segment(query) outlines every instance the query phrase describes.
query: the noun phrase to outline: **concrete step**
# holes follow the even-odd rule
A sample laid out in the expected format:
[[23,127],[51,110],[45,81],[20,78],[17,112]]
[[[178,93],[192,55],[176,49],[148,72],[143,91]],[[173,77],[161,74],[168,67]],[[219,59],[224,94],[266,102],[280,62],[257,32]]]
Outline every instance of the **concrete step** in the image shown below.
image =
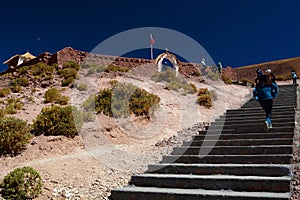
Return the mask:
[[183,174],[206,175],[215,175],[219,174],[224,175],[249,176],[270,176],[274,177],[281,176],[291,176],[291,165],[285,165],[263,164],[195,164],[173,163],[162,163],[160,164],[156,164],[148,165],[148,169],[145,173],[169,174]]
[[[209,131],[217,133],[227,134],[240,133],[260,133],[269,132],[265,130],[265,127],[263,123],[261,126],[253,127],[252,126],[246,127],[241,127],[237,128],[231,127],[232,128],[226,127],[209,127],[208,130]],[[281,132],[293,132],[294,130],[294,126],[291,126],[277,127],[276,126],[269,130],[270,133]]]
[[163,156],[161,163],[183,163],[190,164],[201,163],[222,164],[234,163],[235,164],[290,164],[292,158],[292,154],[279,154],[281,155],[275,154],[268,154],[266,155],[201,155],[203,156],[197,155],[173,155]]
[[200,199],[207,200],[289,200],[290,196],[289,192],[282,193],[260,192],[237,192],[230,190],[215,190],[193,189],[179,189],[169,188],[147,187],[143,187],[129,186],[113,190],[109,200],[176,200],[202,200]]
[[[223,114],[225,115],[221,115],[218,119],[225,119],[226,117],[226,121],[229,120],[242,120],[240,119],[249,120],[261,120],[266,118],[265,115],[261,114],[262,115],[231,115]],[[272,120],[277,119],[285,118],[289,118],[294,119],[295,115],[294,113],[286,113],[274,114],[273,112],[272,116]]]
[[148,174],[133,175],[129,184],[142,187],[155,187],[170,188],[193,189],[223,190],[243,191],[252,192],[290,192],[290,182],[291,178],[289,176],[275,177],[249,176],[218,175],[201,175],[179,174],[154,174],[146,173]]
[[[232,113],[225,113],[224,116],[229,117],[239,117],[256,116],[265,116],[265,112],[262,110],[259,112],[248,112]],[[278,110],[280,111],[273,110],[272,113],[272,117],[275,116],[273,117],[288,115],[293,115],[295,114],[295,110],[291,111],[282,111]]]
[[[250,108],[234,109],[230,110],[232,109],[226,111],[227,114],[232,113],[236,114],[237,113],[246,113],[244,112],[251,113],[264,112],[262,108],[260,107],[252,107]],[[295,107],[293,106],[280,106],[276,107],[273,107],[273,111],[276,112],[291,111],[295,111]]]
[[[235,123],[227,124],[213,123],[212,122],[210,126],[207,126],[213,128],[233,129],[231,128],[238,129],[247,127],[250,128],[254,128],[264,126],[264,120],[258,121],[259,120],[255,121],[251,121],[247,123],[246,122],[242,123]],[[284,122],[276,120],[276,122],[272,121],[273,128],[278,127],[290,126],[294,126],[295,124],[295,122],[294,121],[290,122]]]
[[[261,117],[261,119],[252,119],[244,120],[243,118],[235,119],[237,120],[223,119],[216,119],[213,123],[212,121],[211,125],[223,125],[246,124],[260,123],[264,123],[265,119],[265,117]],[[293,118],[276,118],[271,120],[273,124],[284,123],[294,123],[295,121],[295,119]]]
[[207,132],[208,131],[199,131],[199,135],[194,136],[193,139],[194,140],[223,140],[242,139],[277,139],[281,138],[281,139],[285,138],[287,139],[291,139],[294,137],[294,133],[292,131],[288,132],[267,133],[249,133],[229,134],[218,134],[221,132],[215,132],[215,133],[211,131]]
[[206,146],[197,146],[182,147],[178,147],[174,148],[171,154],[172,155],[201,155],[201,152],[209,152],[208,155],[253,155],[260,154],[258,155],[277,154],[292,154],[293,145],[275,145],[247,146],[209,146],[210,144],[214,145],[215,144],[205,141],[204,145],[205,145],[206,142]]
[[[275,98],[273,101],[273,105],[281,105],[292,106],[292,103],[295,103],[297,98],[296,96],[287,96],[286,98],[284,94],[283,96],[279,98]],[[252,98],[244,105],[259,105],[259,102]]]
[[[274,101],[273,103],[273,106],[285,106],[289,105],[291,106],[295,106],[297,105],[297,101],[295,100],[285,100],[289,103],[277,102]],[[250,102],[246,104],[241,107],[242,109],[245,108],[253,107],[253,108],[257,107],[257,108],[261,107],[259,103],[260,102],[252,101],[254,102]]]
[[185,141],[182,146],[202,146],[203,142],[209,143],[211,144],[212,143],[216,145],[214,146],[250,146],[269,145],[293,145],[293,139],[291,138],[278,138],[264,139],[266,138],[260,139],[237,139],[217,140],[213,140],[205,139],[205,141],[204,138],[201,140]]
[[279,199],[290,200],[291,167],[295,119],[296,95],[296,87],[290,86],[280,86],[279,93],[279,97],[274,100],[272,118],[273,127],[268,133],[264,129],[265,114],[259,103],[253,99],[249,100],[241,109],[229,110],[213,122],[211,124],[206,131],[199,131],[197,135],[193,137],[193,140],[184,142],[183,146],[174,148],[171,155],[163,156],[162,161],[158,164],[149,165],[147,170],[144,174],[132,176],[130,183],[132,185],[122,188],[113,190],[110,199],[118,199],[135,200],[139,199],[148,200],[159,200],[163,199],[170,200],[192,200],[196,199],[215,200],[275,200]]

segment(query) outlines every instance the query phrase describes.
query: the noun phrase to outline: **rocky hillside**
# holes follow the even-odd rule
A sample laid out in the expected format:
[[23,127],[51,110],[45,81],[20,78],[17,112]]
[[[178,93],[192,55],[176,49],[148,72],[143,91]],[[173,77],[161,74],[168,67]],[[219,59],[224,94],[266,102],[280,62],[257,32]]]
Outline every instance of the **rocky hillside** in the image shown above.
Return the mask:
[[256,77],[256,69],[259,68],[264,71],[267,69],[271,69],[273,74],[280,79],[285,79],[289,77],[290,76],[290,72],[294,69],[297,73],[299,76],[300,72],[300,57],[296,57],[296,58],[285,59],[281,60],[263,63],[246,66],[235,68],[228,67],[223,70],[224,75],[230,78],[235,81],[237,81],[243,78],[246,78],[253,81]]

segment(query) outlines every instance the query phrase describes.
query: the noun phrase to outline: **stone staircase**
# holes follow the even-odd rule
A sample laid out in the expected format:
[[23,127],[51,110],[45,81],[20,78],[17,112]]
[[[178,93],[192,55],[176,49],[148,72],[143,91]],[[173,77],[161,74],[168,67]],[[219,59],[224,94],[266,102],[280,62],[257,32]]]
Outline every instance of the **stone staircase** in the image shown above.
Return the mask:
[[263,200],[286,200],[290,199],[291,181],[292,176],[291,169],[295,115],[295,110],[297,98],[296,91],[296,87],[290,86],[280,86],[280,90],[279,97],[274,100],[272,120],[273,124],[273,128],[267,133],[264,129],[264,125],[265,115],[259,104],[253,100],[248,101],[242,108],[235,110],[229,110],[222,116],[210,125],[206,131],[202,131],[194,137],[192,141],[186,142],[180,147],[176,147],[170,155],[163,157],[162,161],[158,164],[152,164],[148,166],[148,170],[143,174],[132,176],[129,185],[123,188],[113,190],[110,199],[115,200],[192,200],[197,199],[214,200],[218,199],[235,200],[254,200],[258,199]]

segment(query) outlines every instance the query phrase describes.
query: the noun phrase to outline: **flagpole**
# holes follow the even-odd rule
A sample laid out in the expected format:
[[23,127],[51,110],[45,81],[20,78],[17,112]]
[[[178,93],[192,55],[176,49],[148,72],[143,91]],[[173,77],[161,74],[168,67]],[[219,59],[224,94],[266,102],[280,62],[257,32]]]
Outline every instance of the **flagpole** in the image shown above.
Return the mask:
[[[151,53],[150,51],[151,55],[151,60],[153,60],[153,45],[151,41],[150,44],[151,49],[150,47],[151,51],[150,49]],[[150,39],[152,42],[153,39],[152,34],[150,34]]]

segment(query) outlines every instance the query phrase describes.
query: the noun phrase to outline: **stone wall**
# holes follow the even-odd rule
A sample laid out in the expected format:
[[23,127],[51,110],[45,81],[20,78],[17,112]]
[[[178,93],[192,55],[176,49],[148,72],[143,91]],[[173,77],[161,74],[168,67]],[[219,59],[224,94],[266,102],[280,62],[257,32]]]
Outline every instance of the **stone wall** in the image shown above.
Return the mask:
[[[73,61],[81,64],[84,62],[107,65],[107,66],[112,65],[123,67],[130,69],[140,66],[151,64],[151,65],[155,65],[154,60],[138,58],[121,57],[105,55],[97,54],[93,54],[77,50],[70,47],[67,47],[60,50],[53,54],[46,52],[39,55],[38,57],[20,65],[19,67],[36,64],[40,62],[50,65],[57,64],[61,68],[64,63],[68,61]],[[188,77],[197,74],[197,70],[198,64],[179,62],[179,72],[184,75]],[[13,72],[16,68],[16,67],[9,69],[9,72]],[[7,70],[3,73],[8,72]]]

